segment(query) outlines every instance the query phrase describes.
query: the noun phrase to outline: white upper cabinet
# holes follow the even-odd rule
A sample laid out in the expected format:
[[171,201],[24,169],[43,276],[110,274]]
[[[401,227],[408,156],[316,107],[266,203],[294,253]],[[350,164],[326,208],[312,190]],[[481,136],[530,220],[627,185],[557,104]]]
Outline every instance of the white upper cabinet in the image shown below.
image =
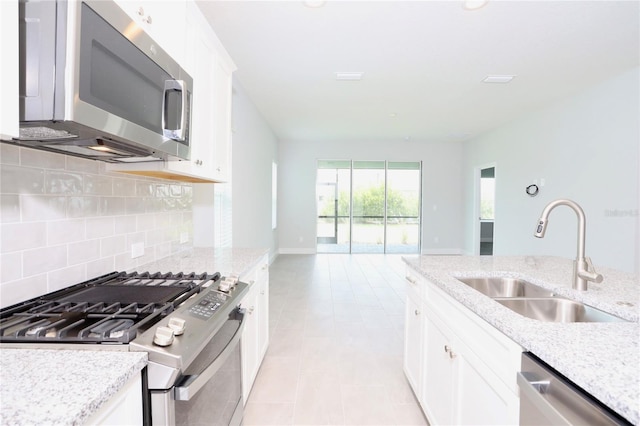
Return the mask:
[[167,1],[149,0],[114,0],[144,31],[152,37],[155,42],[179,63],[183,63],[185,59],[185,47],[186,37],[185,33],[186,23],[186,8],[187,0],[171,0]]
[[18,89],[19,85],[18,68],[18,0],[14,1],[0,1],[0,26],[2,29],[2,36],[0,39],[0,51],[2,54],[2,64],[0,67],[0,138],[9,139],[18,136],[19,130],[19,114]]
[[[189,0],[184,3],[184,24],[183,39],[181,43],[183,59],[176,58],[193,79],[192,108],[190,139],[191,155],[189,160],[108,165],[110,170],[192,182],[227,182],[230,176],[231,132],[231,109],[232,75],[236,68],[233,62],[195,3]],[[131,13],[137,13],[133,4],[153,4],[165,12],[157,14],[156,8],[144,10],[157,16],[171,18],[171,13],[176,2],[134,2],[119,0],[130,6]],[[171,26],[170,19],[162,20],[162,25]],[[152,19],[152,25],[156,25],[157,20]],[[155,40],[163,46],[163,41]]]

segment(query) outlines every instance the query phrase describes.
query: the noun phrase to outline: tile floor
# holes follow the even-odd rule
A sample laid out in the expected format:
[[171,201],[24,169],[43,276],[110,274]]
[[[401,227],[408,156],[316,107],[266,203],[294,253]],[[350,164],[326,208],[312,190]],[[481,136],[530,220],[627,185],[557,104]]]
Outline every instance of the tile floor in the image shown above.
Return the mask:
[[423,425],[427,424],[404,376],[402,365],[404,309],[404,264],[398,255],[364,255],[319,254],[315,255],[280,255],[270,267],[270,345],[245,408],[244,425]]

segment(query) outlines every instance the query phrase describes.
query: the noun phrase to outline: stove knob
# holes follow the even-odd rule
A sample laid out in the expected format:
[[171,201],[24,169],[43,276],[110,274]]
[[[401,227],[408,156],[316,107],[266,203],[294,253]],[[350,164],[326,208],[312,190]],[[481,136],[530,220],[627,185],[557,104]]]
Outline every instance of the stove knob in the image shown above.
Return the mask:
[[169,321],[168,326],[173,332],[175,336],[178,336],[183,334],[185,330],[185,320],[181,318],[171,318]]
[[174,332],[171,328],[167,327],[161,327],[163,326],[157,328],[154,337],[153,341],[156,345],[161,346],[168,346],[172,344],[174,339]]

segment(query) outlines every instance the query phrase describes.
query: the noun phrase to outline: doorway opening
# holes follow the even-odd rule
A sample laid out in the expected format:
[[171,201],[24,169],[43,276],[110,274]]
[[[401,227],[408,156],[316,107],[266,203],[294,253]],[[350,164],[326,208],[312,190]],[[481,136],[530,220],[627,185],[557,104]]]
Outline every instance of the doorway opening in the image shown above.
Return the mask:
[[316,193],[317,197],[317,253],[420,253],[421,162],[362,161],[340,160],[318,160]]
[[479,255],[493,255],[494,251],[494,237],[495,215],[495,166],[480,169],[480,181],[479,230]]

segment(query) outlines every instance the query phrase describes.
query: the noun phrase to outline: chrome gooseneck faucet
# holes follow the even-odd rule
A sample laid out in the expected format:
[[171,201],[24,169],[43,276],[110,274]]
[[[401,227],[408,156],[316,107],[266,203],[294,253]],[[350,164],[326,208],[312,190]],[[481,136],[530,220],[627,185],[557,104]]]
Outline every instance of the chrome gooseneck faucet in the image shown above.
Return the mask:
[[574,262],[573,277],[573,288],[577,290],[586,291],[588,281],[599,283],[604,279],[601,274],[596,273],[590,258],[585,256],[585,245],[586,221],[584,212],[580,206],[573,201],[566,199],[559,199],[549,203],[543,210],[542,214],[538,222],[534,236],[538,238],[543,238],[545,234],[548,222],[548,217],[551,211],[556,207],[560,205],[565,205],[571,208],[576,214],[578,218],[578,227],[577,256]]

